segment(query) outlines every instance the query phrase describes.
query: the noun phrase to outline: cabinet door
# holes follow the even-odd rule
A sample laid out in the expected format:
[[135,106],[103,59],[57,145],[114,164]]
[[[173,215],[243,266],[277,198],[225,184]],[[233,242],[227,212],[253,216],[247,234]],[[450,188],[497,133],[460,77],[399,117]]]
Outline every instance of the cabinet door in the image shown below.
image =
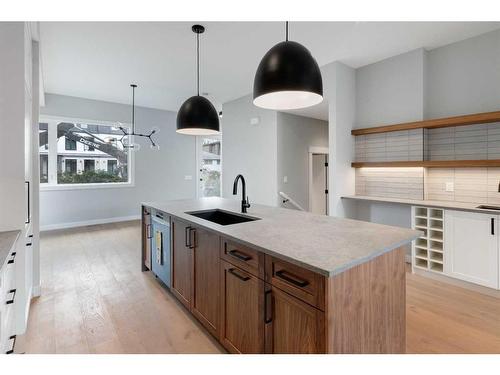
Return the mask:
[[192,228],[185,223],[177,220],[172,220],[172,246],[171,251],[172,263],[172,283],[171,290],[176,297],[189,309],[191,305],[192,282],[192,250],[189,246],[191,240],[190,235]]
[[447,210],[445,216],[445,244],[446,259],[445,269],[447,274],[453,277],[485,286],[494,288],[498,288],[498,222],[499,216],[487,214]]
[[194,247],[193,258],[193,269],[194,273],[193,284],[192,312],[209,331],[215,336],[217,336],[219,324],[219,299],[220,289],[219,285],[220,275],[219,270],[220,262],[219,257],[220,239],[218,235],[196,227],[193,234]]
[[271,289],[266,292],[266,297],[272,299],[266,303],[271,310],[270,322],[266,326],[266,353],[295,354],[325,353],[325,339],[324,316],[323,312],[275,287],[265,286]]
[[221,329],[220,340],[227,350],[234,353],[242,353],[253,354],[264,353],[264,282],[253,275],[225,261],[221,260]]

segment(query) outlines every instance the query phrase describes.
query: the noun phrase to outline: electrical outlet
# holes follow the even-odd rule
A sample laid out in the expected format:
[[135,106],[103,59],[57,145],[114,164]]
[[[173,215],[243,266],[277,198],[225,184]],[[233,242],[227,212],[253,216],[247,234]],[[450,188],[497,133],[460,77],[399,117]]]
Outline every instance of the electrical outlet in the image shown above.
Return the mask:
[[260,117],[255,117],[250,119],[250,124],[253,125],[258,125],[260,122]]
[[185,175],[185,180],[192,180],[192,176],[190,175]]
[[454,182],[446,182],[445,191],[448,192],[454,192]]
[[283,177],[283,182],[286,183],[288,182],[288,177],[286,176]]

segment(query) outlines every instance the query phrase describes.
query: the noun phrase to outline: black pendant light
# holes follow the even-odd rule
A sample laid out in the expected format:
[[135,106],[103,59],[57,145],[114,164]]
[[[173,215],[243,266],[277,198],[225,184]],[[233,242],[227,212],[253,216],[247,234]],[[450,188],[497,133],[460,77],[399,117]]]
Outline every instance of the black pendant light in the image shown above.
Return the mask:
[[318,64],[307,48],[296,42],[288,40],[288,22],[285,22],[286,38],[284,42],[280,42],[270,49],[261,60],[254,78],[253,103],[257,106],[268,109],[283,110],[304,108],[320,103],[323,99],[322,77]]
[[213,135],[219,133],[219,116],[217,111],[210,101],[206,97],[200,96],[199,87],[199,35],[205,31],[204,27],[200,25],[192,25],[192,31],[196,34],[197,56],[197,95],[191,97],[184,102],[180,108],[177,115],[177,132],[182,134],[193,135]]

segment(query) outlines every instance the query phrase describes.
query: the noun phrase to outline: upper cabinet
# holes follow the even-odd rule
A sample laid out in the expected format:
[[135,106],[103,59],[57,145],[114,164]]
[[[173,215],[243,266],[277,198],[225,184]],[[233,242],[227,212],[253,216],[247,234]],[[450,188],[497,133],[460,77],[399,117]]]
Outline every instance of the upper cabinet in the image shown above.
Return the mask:
[[447,210],[445,216],[445,232],[446,236],[445,247],[445,251],[447,258],[445,265],[445,272],[450,276],[467,281],[488,287],[495,288],[499,288],[499,220],[500,216],[488,214],[461,211]]

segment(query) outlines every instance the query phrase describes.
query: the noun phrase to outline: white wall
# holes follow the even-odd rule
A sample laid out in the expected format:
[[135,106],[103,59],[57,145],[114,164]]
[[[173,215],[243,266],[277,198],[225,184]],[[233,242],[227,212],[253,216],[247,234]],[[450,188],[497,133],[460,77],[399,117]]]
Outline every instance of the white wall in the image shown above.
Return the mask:
[[[140,201],[162,201],[171,199],[194,198],[196,194],[196,182],[195,137],[176,134],[176,114],[172,112],[141,107],[136,107],[136,130],[145,132],[155,125],[161,129],[157,139],[161,147],[159,152],[151,150],[147,140],[137,140],[143,147],[135,153],[135,185],[129,187],[42,191],[40,195],[40,211],[42,228],[56,227],[73,223],[88,222],[139,216],[140,212]],[[130,122],[131,106],[113,103],[51,94],[46,94],[45,107],[41,108],[41,115],[63,116],[94,120]],[[186,175],[192,176],[192,180],[185,180]]]
[[426,84],[426,118],[433,118],[481,112],[496,111],[500,109],[500,29],[485,34],[429,51]]
[[325,101],[328,100],[329,116],[329,210],[329,215],[350,218],[355,217],[356,202],[342,200],[341,196],[353,195],[355,191],[354,169],[350,166],[354,156],[354,139],[350,133],[355,123],[355,70],[339,62],[334,62],[323,67],[322,71]]
[[[277,168],[277,113],[274,111],[262,109],[253,105],[251,94],[224,104],[223,105],[222,132],[222,150],[223,196],[229,198],[241,200],[241,184],[239,188],[237,197],[232,195],[233,180],[238,174],[242,174],[245,178],[247,186],[247,192],[250,202],[274,206],[278,205]],[[259,123],[255,125],[250,124],[251,118],[258,119]]]
[[[277,115],[277,177],[278,191],[282,191],[287,194],[305,209],[309,211],[309,188],[308,184],[309,174],[309,147],[313,146],[322,147],[328,147],[328,122],[310,118],[278,112]],[[280,203],[283,207],[292,208],[290,204],[283,205],[280,199]],[[284,183],[284,176],[287,176],[288,182]]]

